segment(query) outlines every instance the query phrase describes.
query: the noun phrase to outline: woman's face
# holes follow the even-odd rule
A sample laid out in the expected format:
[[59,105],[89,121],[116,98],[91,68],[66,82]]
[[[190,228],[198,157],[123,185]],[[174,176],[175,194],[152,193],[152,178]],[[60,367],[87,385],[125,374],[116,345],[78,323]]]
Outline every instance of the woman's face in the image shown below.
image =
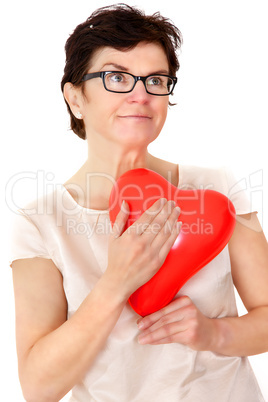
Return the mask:
[[[169,96],[157,96],[148,94],[145,89],[143,82],[138,81],[132,92],[128,93],[114,93],[106,91],[102,83],[102,79],[98,77],[85,82],[85,87],[84,91],[85,97],[81,110],[84,120],[88,140],[105,139],[109,142],[116,142],[126,146],[148,146],[159,134],[162,128],[166,118],[169,99]],[[120,51],[113,48],[107,47],[98,50],[94,55],[91,62],[91,69],[87,72],[112,71],[122,71],[131,73],[137,76],[145,76],[156,73],[169,74],[169,68],[167,58],[164,51],[160,45],[153,43],[140,43],[133,49],[126,51]]]

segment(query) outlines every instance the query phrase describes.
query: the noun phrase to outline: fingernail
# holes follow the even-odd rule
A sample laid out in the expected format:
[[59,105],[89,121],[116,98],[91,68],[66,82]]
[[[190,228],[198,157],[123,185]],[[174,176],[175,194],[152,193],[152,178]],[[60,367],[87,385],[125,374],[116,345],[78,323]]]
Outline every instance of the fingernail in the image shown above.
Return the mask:
[[123,199],[121,206],[121,211],[122,211],[126,214],[130,213],[129,212],[129,207],[128,203],[124,200]]
[[176,206],[175,209],[178,214],[180,214],[181,210],[179,206]]

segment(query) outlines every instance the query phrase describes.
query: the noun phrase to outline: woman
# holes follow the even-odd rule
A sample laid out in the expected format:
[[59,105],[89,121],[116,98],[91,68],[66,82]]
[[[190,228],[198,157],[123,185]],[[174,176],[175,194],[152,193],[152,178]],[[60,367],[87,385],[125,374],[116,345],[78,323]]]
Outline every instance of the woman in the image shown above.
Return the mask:
[[[66,62],[62,88],[71,118],[72,131],[88,142],[88,159],[78,172],[62,186],[57,186],[54,192],[32,203],[20,211],[14,233],[12,261],[16,307],[16,331],[20,381],[26,401],[57,401],[72,389],[71,401],[207,401],[264,401],[246,356],[268,351],[268,252],[267,243],[256,216],[242,192],[238,192],[232,200],[238,215],[236,228],[227,248],[183,287],[173,301],[164,309],[140,319],[127,303],[128,297],[158,271],[179,233],[178,217],[180,212],[173,202],[160,199],[125,233],[124,227],[129,215],[128,204],[124,201],[112,231],[109,224],[108,200],[115,179],[128,170],[143,167],[156,171],[174,185],[211,188],[227,194],[234,183],[232,177],[223,170],[216,171],[176,165],[156,158],[148,153],[147,146],[157,138],[165,122],[169,100],[176,83],[175,74],[179,67],[176,51],[181,45],[181,34],[171,22],[158,15],[146,16],[138,10],[125,5],[118,5],[98,10],[84,23],[78,26],[66,43]],[[248,311],[244,317],[237,317],[233,287],[234,283]]]

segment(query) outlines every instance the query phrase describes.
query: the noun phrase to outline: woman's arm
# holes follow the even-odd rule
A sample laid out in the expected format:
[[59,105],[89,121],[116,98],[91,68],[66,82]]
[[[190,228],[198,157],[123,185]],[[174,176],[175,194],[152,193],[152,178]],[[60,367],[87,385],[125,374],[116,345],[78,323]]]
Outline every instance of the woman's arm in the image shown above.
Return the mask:
[[229,250],[230,254],[233,280],[236,288],[248,312],[249,313],[238,319],[227,318],[223,320],[218,320],[219,343],[224,354],[233,355],[252,355],[268,351],[268,244],[256,215],[255,213],[238,217],[235,231],[229,244]]
[[27,402],[36,401],[58,401],[77,383],[79,382],[103,346],[106,339],[116,322],[125,303],[115,293],[111,294],[110,289],[105,289],[105,285],[99,282],[92,292],[87,297],[72,318],[66,321],[67,305],[63,289],[61,274],[50,260],[36,258],[34,259],[20,260],[13,262],[13,272],[16,310],[16,328],[17,348],[20,380],[24,396]]
[[[16,325],[17,347],[20,379],[24,395],[27,401],[58,401],[76,384],[81,380],[102,349],[120,314],[130,294],[154,275],[161,265],[178,234],[177,220],[179,213],[170,202],[166,203],[160,200],[150,208],[150,214],[145,213],[129,230],[122,234],[129,213],[126,205],[119,213],[110,239],[108,263],[107,270],[95,287],[70,319],[66,321],[67,309],[67,304],[63,288],[62,276],[52,261],[39,258],[14,261],[12,265],[13,271],[16,313]],[[167,226],[170,230],[164,230]]]
[[268,351],[268,245],[255,213],[238,217],[235,230],[229,244],[232,272],[234,283],[243,302],[248,311],[244,317],[229,317],[217,319],[209,319],[200,312],[188,297],[181,297],[163,309],[143,319],[139,320],[138,325],[141,330],[140,342],[154,344],[177,342],[187,345],[197,350],[209,350],[226,355],[235,356],[252,355]]

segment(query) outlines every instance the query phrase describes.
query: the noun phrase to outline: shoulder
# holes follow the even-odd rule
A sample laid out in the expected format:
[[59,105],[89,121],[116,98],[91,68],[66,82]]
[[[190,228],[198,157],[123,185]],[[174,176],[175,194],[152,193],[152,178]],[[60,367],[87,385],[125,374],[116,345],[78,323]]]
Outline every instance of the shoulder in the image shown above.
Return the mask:
[[31,233],[31,239],[46,231],[52,230],[56,223],[58,217],[62,215],[63,205],[64,205],[63,198],[62,190],[57,187],[51,191],[37,198],[30,201],[22,207],[16,210],[13,215],[12,222],[13,232],[17,233],[21,237],[22,232],[27,236]]
[[179,165],[179,188],[184,189],[209,189],[220,192],[229,198],[235,206],[237,214],[247,214],[255,211],[251,204],[250,199],[246,190],[241,183],[241,181],[238,181],[230,168],[224,166],[220,167],[202,167],[187,165]]
[[226,167],[203,167],[188,165],[180,165],[179,170],[179,186],[186,188],[186,187],[198,189],[210,189],[224,193],[228,192],[229,186],[228,180],[228,176],[230,173]]
[[36,222],[43,219],[43,218],[47,219],[57,215],[60,211],[64,211],[65,207],[69,210],[69,209],[73,208],[73,205],[69,205],[70,201],[70,197],[66,194],[67,192],[63,185],[55,185],[55,187],[50,191],[37,198],[33,199],[22,207],[18,209],[16,215],[23,216],[27,219],[31,221]]
[[37,197],[39,198],[34,198],[29,201],[25,204],[21,206],[17,206],[16,210],[13,210],[14,215],[16,221],[16,216],[18,217],[22,216],[26,218],[27,220],[31,220],[31,217],[33,217],[37,215],[42,211],[42,213],[47,210],[47,206],[49,202],[49,199],[51,199],[51,194],[46,194],[45,196]]

